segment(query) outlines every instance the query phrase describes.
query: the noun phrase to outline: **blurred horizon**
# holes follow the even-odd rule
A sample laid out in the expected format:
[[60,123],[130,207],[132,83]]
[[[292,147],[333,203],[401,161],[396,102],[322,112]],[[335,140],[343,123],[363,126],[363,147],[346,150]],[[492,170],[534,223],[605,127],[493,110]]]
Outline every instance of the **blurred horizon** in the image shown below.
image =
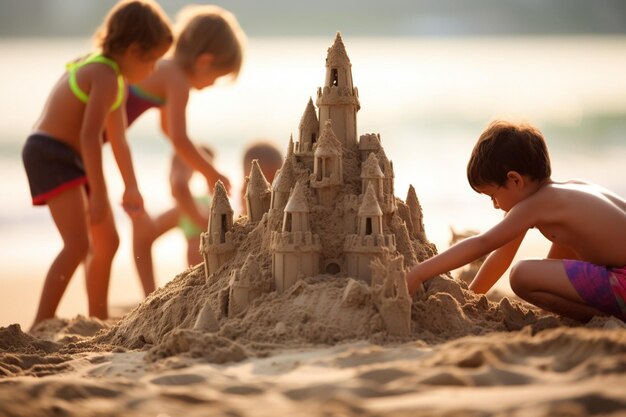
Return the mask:
[[[626,34],[626,1],[620,0],[441,0],[394,0],[387,2],[368,0],[318,0],[314,2],[288,2],[277,0],[232,0],[197,3],[216,4],[234,13],[248,36],[325,36],[338,30],[347,36],[399,37],[424,36],[484,36],[619,35]],[[40,36],[63,37],[89,36],[102,21],[107,12],[118,1],[114,0],[87,1],[83,0],[31,0],[5,1],[0,2],[0,37],[35,37]],[[192,2],[181,0],[168,0],[159,2],[172,21],[183,6]]]

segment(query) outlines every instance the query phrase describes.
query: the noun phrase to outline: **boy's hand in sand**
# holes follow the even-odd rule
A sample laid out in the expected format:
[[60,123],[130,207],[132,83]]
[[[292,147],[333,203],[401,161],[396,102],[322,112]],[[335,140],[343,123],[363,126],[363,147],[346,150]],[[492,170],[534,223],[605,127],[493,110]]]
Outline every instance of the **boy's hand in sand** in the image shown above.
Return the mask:
[[406,280],[407,284],[408,292],[411,297],[415,297],[418,293],[423,291],[423,283],[425,279],[419,276],[419,266],[415,266],[406,276]]

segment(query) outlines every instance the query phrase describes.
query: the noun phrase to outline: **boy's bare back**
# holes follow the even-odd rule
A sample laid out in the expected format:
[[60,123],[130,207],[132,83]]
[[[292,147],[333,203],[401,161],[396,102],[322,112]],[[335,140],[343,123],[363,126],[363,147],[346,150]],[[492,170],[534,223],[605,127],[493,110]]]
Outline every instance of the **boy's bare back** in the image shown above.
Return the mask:
[[535,227],[554,244],[572,250],[579,259],[596,264],[616,267],[626,265],[626,201],[602,187],[580,181],[568,181],[566,182],[551,182],[543,186],[534,194],[511,210],[532,210],[538,213]]

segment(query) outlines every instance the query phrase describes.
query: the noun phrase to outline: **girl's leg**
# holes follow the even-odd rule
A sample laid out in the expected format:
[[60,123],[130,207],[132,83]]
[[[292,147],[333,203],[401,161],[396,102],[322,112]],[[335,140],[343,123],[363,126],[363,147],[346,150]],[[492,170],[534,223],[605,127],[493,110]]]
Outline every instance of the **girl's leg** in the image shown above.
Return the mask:
[[199,250],[200,240],[200,236],[195,236],[187,239],[187,260],[189,266],[194,266],[204,261],[201,255]]
[[154,274],[152,256],[152,246],[155,240],[167,231],[177,226],[179,215],[178,209],[173,208],[152,219],[146,212],[138,216],[132,218],[133,236],[133,252],[136,268],[146,297],[156,289]]
[[86,198],[83,187],[74,187],[47,201],[52,217],[63,241],[63,247],[53,262],[47,274],[42,292],[36,317],[33,326],[42,321],[53,317],[69,282],[79,264],[86,259],[89,249],[89,241],[86,214]]
[[546,310],[581,321],[587,321],[596,315],[606,315],[606,314],[588,305],[580,296],[568,278],[561,260],[551,260],[527,260],[521,261],[514,266],[510,274],[510,283],[513,290],[518,296],[527,301]]
[[110,205],[104,220],[97,224],[90,224],[90,231],[92,242],[92,249],[87,258],[86,267],[86,279],[89,308],[89,315],[95,317],[102,319],[108,318],[108,292],[112,262],[119,245],[119,237],[115,228],[114,220]]

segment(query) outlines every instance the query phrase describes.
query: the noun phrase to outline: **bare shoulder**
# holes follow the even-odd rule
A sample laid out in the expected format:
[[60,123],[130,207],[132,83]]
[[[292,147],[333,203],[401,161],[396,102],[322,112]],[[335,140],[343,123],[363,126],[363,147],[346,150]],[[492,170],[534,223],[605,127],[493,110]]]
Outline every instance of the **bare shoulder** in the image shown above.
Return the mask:
[[570,204],[578,201],[582,204],[586,204],[592,201],[595,201],[600,204],[603,202],[610,205],[614,205],[618,207],[622,210],[626,211],[626,201],[621,196],[606,188],[596,184],[580,180],[571,180],[563,182],[555,182],[550,185],[555,196],[561,196]]
[[159,80],[168,92],[168,93],[183,94],[189,94],[189,84],[183,69],[178,64],[171,60],[166,60],[159,61],[159,66],[155,72]]

